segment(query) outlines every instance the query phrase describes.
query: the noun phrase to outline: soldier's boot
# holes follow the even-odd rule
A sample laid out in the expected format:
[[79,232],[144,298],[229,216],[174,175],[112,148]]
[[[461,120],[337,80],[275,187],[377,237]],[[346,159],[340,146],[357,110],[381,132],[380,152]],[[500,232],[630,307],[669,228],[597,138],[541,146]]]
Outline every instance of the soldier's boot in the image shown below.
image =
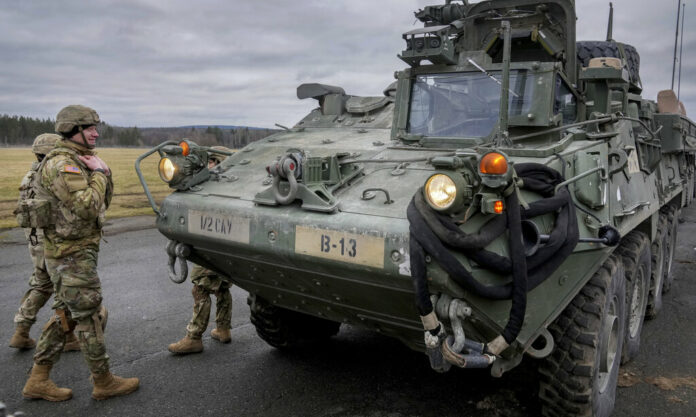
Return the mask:
[[230,329],[228,328],[216,328],[211,331],[211,337],[221,342],[222,343],[229,343],[231,342],[231,338]]
[[93,389],[92,398],[96,400],[104,400],[113,397],[130,394],[139,388],[139,380],[137,377],[129,378],[124,378],[114,375],[108,371],[102,374],[92,374]]
[[79,351],[80,351],[80,344],[74,333],[75,332],[71,332],[66,334],[66,341],[62,352]]
[[69,400],[72,396],[72,390],[68,388],[59,388],[53,381],[49,379],[49,375],[52,365],[42,365],[34,364],[30,376],[22,391],[23,398],[34,399],[42,399],[56,402]]
[[9,343],[9,347],[20,349],[29,349],[34,348],[36,344],[34,340],[30,338],[29,333],[31,326],[22,323],[18,323],[15,332],[12,337]]
[[176,354],[183,354],[198,353],[203,351],[203,345],[201,339],[192,339],[187,335],[182,339],[175,343],[169,345],[168,348],[169,351]]

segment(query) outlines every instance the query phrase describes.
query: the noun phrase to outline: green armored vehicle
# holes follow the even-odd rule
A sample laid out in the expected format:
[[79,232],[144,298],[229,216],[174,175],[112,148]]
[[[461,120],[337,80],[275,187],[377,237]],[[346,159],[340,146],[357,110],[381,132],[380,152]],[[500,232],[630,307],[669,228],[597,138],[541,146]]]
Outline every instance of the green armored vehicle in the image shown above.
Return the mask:
[[292,128],[248,145],[209,171],[206,162],[213,150],[188,141],[164,143],[139,158],[158,152],[161,178],[175,190],[158,208],[148,193],[160,230],[168,239],[170,277],[177,283],[186,279],[188,260],[219,272],[249,293],[251,319],[260,337],[277,348],[336,334],[342,322],[360,326],[400,339],[411,348],[425,352],[434,371],[445,372],[451,367],[488,368],[497,377],[518,365],[526,355],[540,360],[541,401],[544,415],[608,416],[613,408],[619,367],[638,352],[644,317],[652,318],[660,311],[662,292],[669,290],[679,210],[693,200],[696,129],[671,91],[662,92],[657,102],[642,98],[638,54],[633,47],[613,41],[575,42],[576,17],[573,0],[496,0],[471,4],[451,1],[416,12],[424,27],[404,33],[404,49],[399,56],[409,67],[396,73],[396,81],[377,97],[350,96],[340,87],[306,83],[297,89],[298,99],[316,99],[319,106]]

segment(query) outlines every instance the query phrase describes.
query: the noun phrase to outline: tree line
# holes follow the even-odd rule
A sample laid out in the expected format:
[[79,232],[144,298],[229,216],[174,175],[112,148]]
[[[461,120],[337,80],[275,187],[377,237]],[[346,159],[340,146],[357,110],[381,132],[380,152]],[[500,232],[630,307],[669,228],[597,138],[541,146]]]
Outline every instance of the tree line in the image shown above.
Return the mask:
[[[178,141],[185,138],[204,146],[222,145],[235,149],[241,148],[247,144],[265,137],[278,131],[274,129],[243,127],[198,126],[186,127],[152,128],[125,127],[113,126],[103,122],[98,125],[100,146],[127,147],[151,147],[168,140]],[[31,146],[35,137],[43,133],[54,133],[54,120],[3,114],[0,118],[0,146]]]

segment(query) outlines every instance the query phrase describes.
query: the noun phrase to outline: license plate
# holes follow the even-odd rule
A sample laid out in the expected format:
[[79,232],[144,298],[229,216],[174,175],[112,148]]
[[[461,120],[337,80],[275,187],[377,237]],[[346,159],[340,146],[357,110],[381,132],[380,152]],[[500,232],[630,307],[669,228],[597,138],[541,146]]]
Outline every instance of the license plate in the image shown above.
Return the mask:
[[384,238],[302,226],[296,226],[295,243],[295,252],[301,254],[380,268],[384,268]]
[[236,242],[248,244],[250,239],[250,222],[248,218],[228,216],[218,213],[193,210],[189,210],[188,215],[188,231],[193,234],[219,238]]

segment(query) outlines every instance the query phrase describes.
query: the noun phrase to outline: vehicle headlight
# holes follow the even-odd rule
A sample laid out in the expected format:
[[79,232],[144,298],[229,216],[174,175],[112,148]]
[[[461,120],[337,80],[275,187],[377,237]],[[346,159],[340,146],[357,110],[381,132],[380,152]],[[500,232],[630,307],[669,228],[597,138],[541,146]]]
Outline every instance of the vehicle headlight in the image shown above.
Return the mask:
[[449,176],[442,174],[435,174],[428,179],[425,185],[425,196],[432,207],[437,210],[446,210],[452,206],[456,199],[457,195],[457,188],[455,183]]
[[165,157],[160,160],[159,165],[159,175],[163,181],[169,183],[173,180],[175,175],[177,171],[177,167],[170,158]]

